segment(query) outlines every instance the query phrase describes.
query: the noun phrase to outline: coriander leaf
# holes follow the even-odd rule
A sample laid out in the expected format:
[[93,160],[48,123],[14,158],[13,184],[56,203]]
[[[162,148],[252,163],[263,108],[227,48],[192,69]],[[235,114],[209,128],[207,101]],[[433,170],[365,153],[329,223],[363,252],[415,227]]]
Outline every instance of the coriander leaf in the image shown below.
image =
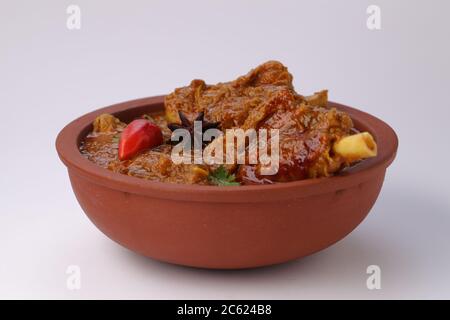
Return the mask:
[[116,134],[113,136],[111,141],[113,142],[111,143],[118,143],[120,139],[120,133],[119,133],[117,134]]
[[208,177],[209,181],[214,184],[220,186],[239,186],[240,184],[239,182],[235,181],[235,175],[233,174],[229,174],[224,167],[225,166],[220,166],[220,167],[210,173]]

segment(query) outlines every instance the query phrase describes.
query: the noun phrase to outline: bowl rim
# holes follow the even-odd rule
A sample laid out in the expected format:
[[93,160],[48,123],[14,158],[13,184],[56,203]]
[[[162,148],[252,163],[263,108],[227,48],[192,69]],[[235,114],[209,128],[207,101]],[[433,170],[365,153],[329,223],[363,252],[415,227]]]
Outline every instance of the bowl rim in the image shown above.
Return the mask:
[[92,126],[92,122],[99,114],[106,113],[117,114],[136,109],[158,110],[162,108],[165,95],[160,95],[127,101],[115,104],[92,111],[74,120],[64,127],[59,133],[56,140],[56,147],[59,157],[67,167],[71,176],[75,174],[89,180],[94,183],[125,192],[158,198],[185,201],[218,202],[252,202],[281,201],[295,197],[305,197],[350,188],[365,182],[381,172],[384,176],[385,169],[390,165],[395,158],[398,146],[398,138],[393,129],[383,121],[369,114],[354,108],[330,101],[328,106],[347,112],[354,122],[356,128],[363,127],[373,135],[378,144],[378,154],[376,158],[367,159],[335,176],[264,185],[226,186],[228,187],[181,184],[153,181],[113,172],[101,167],[85,158],[79,151],[79,143],[83,136]]

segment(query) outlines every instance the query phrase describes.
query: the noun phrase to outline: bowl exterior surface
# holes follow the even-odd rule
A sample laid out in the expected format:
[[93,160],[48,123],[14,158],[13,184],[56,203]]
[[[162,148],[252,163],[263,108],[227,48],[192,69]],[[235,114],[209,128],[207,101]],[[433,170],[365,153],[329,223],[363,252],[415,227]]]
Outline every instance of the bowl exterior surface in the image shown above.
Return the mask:
[[305,256],[325,248],[343,238],[355,228],[366,216],[377,198],[384,179],[384,171],[367,181],[346,189],[304,198],[300,197],[286,201],[264,201],[262,206],[251,203],[230,203],[174,201],[149,197],[116,190],[99,185],[71,172],[70,177],[73,189],[81,206],[93,223],[106,235],[120,244],[134,251],[149,257],[168,262],[195,267],[229,269],[257,267],[280,263]]

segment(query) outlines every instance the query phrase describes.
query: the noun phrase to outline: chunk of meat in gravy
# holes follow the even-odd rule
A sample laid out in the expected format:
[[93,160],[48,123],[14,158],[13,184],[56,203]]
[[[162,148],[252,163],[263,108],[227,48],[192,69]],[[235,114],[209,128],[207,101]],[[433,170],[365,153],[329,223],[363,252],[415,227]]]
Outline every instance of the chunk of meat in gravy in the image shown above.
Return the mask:
[[[241,165],[238,170],[237,175],[238,180],[245,184],[263,184],[277,182],[285,182],[321,176],[327,176],[330,169],[334,169],[340,167],[341,163],[332,158],[329,153],[329,136],[321,131],[302,133],[298,131],[291,134],[281,135],[280,140],[280,154],[278,171],[273,175],[262,175],[261,170],[261,164],[251,165]],[[322,164],[316,165],[320,162]]]
[[206,184],[207,182],[208,171],[200,166],[192,164],[176,164],[171,161],[171,145],[163,145],[150,150],[146,151],[131,160],[125,161],[120,161],[117,159],[109,163],[108,168],[113,171],[132,176],[157,181],[161,181],[175,183],[186,183],[190,184],[194,183],[201,184]]
[[293,89],[292,84],[292,76],[284,65],[275,61],[269,61],[252,70],[246,75],[240,77],[234,81],[212,85],[206,85],[203,80],[193,80],[189,86],[177,89],[165,98],[166,115],[169,122],[179,122],[178,111],[182,111],[192,121],[200,111],[205,112],[205,118],[209,121],[215,122],[220,121],[223,129],[237,127],[241,127],[244,123],[248,116],[250,111],[271,99],[280,90]]
[[[299,107],[291,104],[289,108],[282,108],[278,110],[260,124],[259,128],[270,129],[279,129],[280,136],[279,143],[279,171],[274,175],[261,175],[261,165],[243,165],[238,169],[237,178],[245,184],[255,184],[275,182],[283,182],[328,176],[346,165],[345,160],[331,152],[331,145],[342,137],[349,134],[353,126],[351,118],[346,114],[333,109],[312,106],[302,103]],[[270,147],[267,152],[270,156]]]
[[[339,169],[342,164],[339,158],[330,154],[330,143],[341,137],[348,134],[353,125],[351,119],[346,115],[335,110],[326,108],[328,95],[326,90],[318,92],[310,96],[303,96],[296,93],[292,84],[292,76],[281,63],[274,61],[269,61],[233,81],[214,85],[206,85],[202,80],[195,80],[187,87],[177,89],[165,99],[167,118],[178,123],[178,111],[182,111],[192,120],[198,112],[205,112],[206,117],[211,121],[220,121],[223,129],[238,127],[244,129],[278,129],[280,134],[280,169],[277,175],[260,177],[260,165],[226,166],[231,171],[237,170],[237,179],[244,183],[267,183],[271,181],[289,181],[318,176],[326,176]],[[308,130],[313,132],[305,134]]]
[[[207,184],[208,168],[199,165],[189,164],[177,164],[173,163],[170,156],[172,147],[170,144],[164,144],[158,147],[143,152],[130,160],[120,161],[118,158],[118,144],[121,132],[126,125],[112,116],[108,117],[102,116],[103,120],[108,119],[108,123],[116,123],[114,127],[107,125],[102,126],[98,125],[102,122],[98,119],[94,124],[94,130],[86,138],[80,148],[82,154],[91,161],[114,172],[155,181],[159,181],[177,183],[188,183]],[[145,116],[150,120],[163,128],[168,126],[162,114],[161,115]],[[163,129],[163,133],[165,140],[170,139],[170,130]]]

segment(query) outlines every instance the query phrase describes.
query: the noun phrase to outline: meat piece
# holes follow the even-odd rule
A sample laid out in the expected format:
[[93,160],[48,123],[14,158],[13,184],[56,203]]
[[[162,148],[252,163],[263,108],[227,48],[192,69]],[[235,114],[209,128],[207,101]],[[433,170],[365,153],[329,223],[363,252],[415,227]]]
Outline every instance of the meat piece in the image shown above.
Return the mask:
[[[191,183],[204,184],[208,182],[207,177],[209,173],[208,169],[194,164],[174,164],[171,159],[171,152],[172,146],[168,144],[164,144],[158,147],[147,150],[129,160],[121,161],[118,158],[118,144],[121,133],[126,125],[110,114],[102,114],[95,119],[93,125],[93,131],[85,139],[80,147],[80,151],[85,157],[99,165],[112,171],[150,180],[168,182],[193,184]],[[170,133],[163,115],[153,114],[155,115],[143,115],[143,117],[161,127],[166,141],[170,139]]]
[[102,114],[96,118],[93,123],[93,131],[97,133],[108,133],[115,132],[117,129],[125,126],[125,124],[123,123],[117,118],[110,114]]
[[262,123],[259,128],[272,129],[279,129],[280,136],[279,145],[280,156],[278,174],[261,176],[261,165],[242,165],[237,172],[237,178],[245,184],[250,184],[274,182],[282,182],[327,176],[337,171],[346,165],[346,161],[331,151],[332,143],[349,134],[353,126],[352,120],[348,115],[333,108],[332,109],[310,106],[305,103],[286,109],[280,109]]
[[165,104],[166,115],[168,122],[179,122],[178,111],[181,111],[192,121],[199,112],[205,112],[205,119],[212,122],[220,121],[223,129],[237,127],[241,127],[244,123],[252,110],[266,103],[281,91],[286,90],[292,90],[292,75],[288,72],[287,68],[280,63],[275,61],[269,61],[252,70],[246,75],[240,77],[234,81],[212,85],[206,85],[203,80],[193,80],[189,86],[177,89],[171,94],[166,97]]
[[[340,138],[349,134],[353,125],[351,119],[345,114],[334,109],[327,108],[328,94],[325,89],[310,96],[302,96],[295,92],[292,83],[292,76],[280,62],[268,61],[233,81],[209,86],[203,80],[195,80],[187,87],[177,89],[165,99],[166,117],[174,121],[179,121],[177,113],[181,111],[191,119],[199,112],[203,112],[208,120],[221,122],[221,129],[235,128],[248,129],[277,129],[279,133],[279,172],[274,175],[261,175],[261,164],[227,165],[226,168],[230,173],[235,172],[238,180],[245,184],[280,182],[304,179],[314,177],[328,176],[345,165],[345,161],[331,151],[332,144]],[[210,147],[214,147],[216,143],[227,143],[223,137],[212,142]]]

